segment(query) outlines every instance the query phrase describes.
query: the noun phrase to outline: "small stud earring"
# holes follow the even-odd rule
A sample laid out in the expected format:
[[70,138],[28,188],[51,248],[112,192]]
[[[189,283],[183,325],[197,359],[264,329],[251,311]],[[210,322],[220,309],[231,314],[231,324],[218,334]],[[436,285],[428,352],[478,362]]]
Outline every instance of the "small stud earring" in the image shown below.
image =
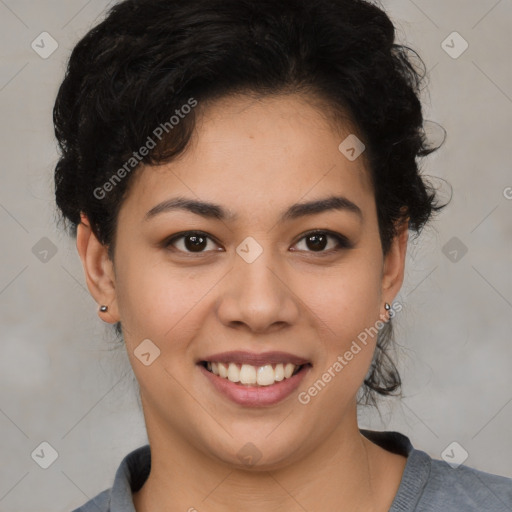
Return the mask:
[[108,306],[104,305],[101,305],[100,307],[100,311],[103,312],[107,312],[108,310]]
[[386,302],[384,306],[385,309],[387,314],[387,322],[389,322],[393,316],[394,312],[392,314],[391,309],[391,308],[390,304]]

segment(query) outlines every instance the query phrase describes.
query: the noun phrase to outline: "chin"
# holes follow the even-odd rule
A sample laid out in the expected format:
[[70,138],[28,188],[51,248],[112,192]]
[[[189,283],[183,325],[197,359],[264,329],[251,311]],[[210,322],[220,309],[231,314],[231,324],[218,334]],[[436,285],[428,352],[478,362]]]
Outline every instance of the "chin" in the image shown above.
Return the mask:
[[[225,443],[219,443],[214,446],[210,446],[210,455],[227,465],[237,470],[260,471],[267,471],[281,469],[294,463],[300,456],[296,446],[304,446],[304,440],[295,440],[288,434],[283,436],[282,434],[273,440],[266,438],[266,434],[254,435],[254,428],[252,428],[252,433],[245,436],[239,434],[234,438],[225,439]],[[269,427],[268,432],[273,430]]]

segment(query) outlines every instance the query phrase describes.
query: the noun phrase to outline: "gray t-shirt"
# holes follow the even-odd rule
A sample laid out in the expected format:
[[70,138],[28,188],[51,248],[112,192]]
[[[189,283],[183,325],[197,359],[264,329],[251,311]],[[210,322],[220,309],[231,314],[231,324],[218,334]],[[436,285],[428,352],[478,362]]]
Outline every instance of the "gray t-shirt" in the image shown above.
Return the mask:
[[[462,465],[454,468],[445,461],[433,459],[425,452],[413,448],[409,438],[397,432],[380,432],[361,429],[361,433],[369,439],[389,451],[407,456],[407,461],[398,491],[388,512],[512,512],[512,479],[487,473]],[[112,488],[104,491],[73,512],[135,512],[131,494],[140,489],[149,475],[151,462],[149,444],[130,452],[122,461],[117,471]]]

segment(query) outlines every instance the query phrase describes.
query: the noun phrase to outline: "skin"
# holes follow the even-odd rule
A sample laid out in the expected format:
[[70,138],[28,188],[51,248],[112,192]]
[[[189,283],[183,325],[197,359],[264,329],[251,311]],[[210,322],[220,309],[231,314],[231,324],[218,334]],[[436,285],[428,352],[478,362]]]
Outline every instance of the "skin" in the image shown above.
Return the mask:
[[[402,284],[408,232],[406,222],[399,230],[387,255],[383,255],[377,220],[375,198],[363,155],[351,163],[337,148],[350,132],[350,126],[335,126],[310,99],[295,95],[255,98],[243,96],[223,98],[198,110],[199,120],[189,147],[177,160],[163,166],[138,169],[119,212],[114,261],[109,260],[106,247],[97,241],[84,214],[78,227],[77,245],[90,291],[97,303],[110,306],[100,317],[110,324],[121,320],[128,354],[138,382],[152,456],[151,476],[133,499],[137,512],[198,510],[211,512],[335,510],[343,503],[343,510],[388,511],[398,488],[407,458],[390,453],[365,439],[357,428],[356,394],[368,371],[376,343],[376,336],[305,406],[298,401],[297,394],[308,389],[347,350],[360,333],[385,316],[384,302],[392,303]],[[259,353],[274,350],[289,352],[306,358],[313,364],[297,391],[276,405],[257,408],[239,406],[217,392],[197,367],[196,360],[227,350],[245,350]],[[178,196],[216,203],[239,216],[236,221],[209,219],[184,210],[169,211],[144,221],[145,213],[160,202]],[[362,218],[347,210],[331,210],[279,223],[280,214],[292,204],[333,196],[344,196],[361,208]],[[166,248],[164,242],[176,233],[197,229],[211,236],[202,253],[188,251],[182,238]],[[306,233],[317,228],[345,235],[354,247],[335,250],[337,242],[329,237],[324,249],[307,243]],[[150,366],[142,365],[133,352],[148,337],[162,351]],[[264,250],[250,265],[235,252],[238,245],[250,235]],[[256,465],[246,466],[236,455],[250,441],[262,455]]]

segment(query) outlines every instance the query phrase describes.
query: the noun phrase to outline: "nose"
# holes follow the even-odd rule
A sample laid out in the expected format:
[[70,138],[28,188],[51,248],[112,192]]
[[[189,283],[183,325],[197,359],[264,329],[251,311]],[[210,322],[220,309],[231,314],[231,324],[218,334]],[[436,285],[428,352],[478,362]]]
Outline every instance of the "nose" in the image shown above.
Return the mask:
[[273,332],[295,324],[300,317],[300,301],[293,290],[293,286],[289,277],[290,270],[272,260],[271,250],[264,250],[262,254],[250,264],[236,254],[234,266],[224,282],[217,311],[218,316],[221,322],[228,327],[247,330],[254,333]]

